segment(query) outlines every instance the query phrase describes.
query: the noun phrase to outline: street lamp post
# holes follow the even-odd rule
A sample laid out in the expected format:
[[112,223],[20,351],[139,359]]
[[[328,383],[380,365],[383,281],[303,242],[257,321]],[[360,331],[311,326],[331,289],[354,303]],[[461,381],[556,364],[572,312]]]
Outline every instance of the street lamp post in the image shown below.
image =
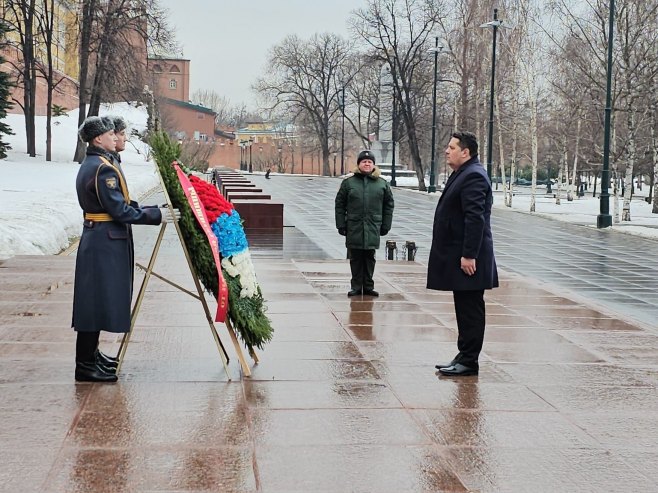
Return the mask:
[[243,171],[244,169],[244,145],[243,141],[241,141],[239,142],[240,152],[240,170]]
[[340,104],[342,113],[341,136],[341,158],[340,171],[342,177],[345,174],[344,169],[344,142],[345,120],[345,87],[343,87],[341,91]]
[[483,24],[479,27],[486,28],[493,28],[492,68],[491,71],[490,94],[489,121],[487,153],[487,174],[490,180],[492,179],[493,141],[494,106],[495,77],[496,59],[497,31],[503,25],[502,21],[498,19],[498,9],[494,9],[494,16],[493,21]]
[[612,80],[613,50],[614,23],[615,7],[614,0],[610,0],[609,15],[607,74],[606,105],[605,110],[604,133],[604,144],[601,180],[600,209],[600,213],[597,217],[597,228],[606,228],[612,226],[612,217],[609,212],[609,193],[608,189],[610,180],[609,175],[610,141],[611,132]]
[[333,154],[333,175],[335,178],[336,174],[336,160],[337,154],[335,151]]
[[391,131],[392,147],[391,170],[391,179],[390,186],[397,186],[396,179],[396,113],[396,101],[397,97],[396,92],[396,81],[395,68],[391,71],[393,78],[393,95],[392,120],[392,127]]
[[432,193],[436,192],[436,174],[435,176],[436,168],[435,156],[436,138],[436,111],[437,107],[436,103],[437,83],[437,73],[438,55],[442,48],[439,47],[439,38],[435,37],[435,47],[429,51],[434,51],[434,71],[433,94],[432,132],[431,147],[430,184],[429,182],[428,193]]
[[249,152],[249,163],[248,172],[251,173],[252,173],[253,169],[252,164],[252,145],[254,141],[253,137],[252,139],[251,137],[248,142]]

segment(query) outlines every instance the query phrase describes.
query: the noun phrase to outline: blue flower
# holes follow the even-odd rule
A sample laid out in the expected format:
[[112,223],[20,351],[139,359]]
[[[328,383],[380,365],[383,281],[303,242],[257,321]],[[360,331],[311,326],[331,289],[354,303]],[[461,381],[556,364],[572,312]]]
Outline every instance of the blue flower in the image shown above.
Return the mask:
[[248,248],[248,244],[238,211],[234,210],[229,214],[223,212],[211,226],[211,227],[218,240],[220,251],[223,257],[229,257],[242,252]]

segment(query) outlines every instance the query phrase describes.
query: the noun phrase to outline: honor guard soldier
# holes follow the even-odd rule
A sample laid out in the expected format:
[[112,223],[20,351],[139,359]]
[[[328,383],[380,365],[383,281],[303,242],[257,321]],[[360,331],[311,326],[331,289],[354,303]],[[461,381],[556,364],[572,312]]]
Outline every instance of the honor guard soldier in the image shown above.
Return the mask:
[[83,211],[83,229],[77,252],[75,275],[72,326],[77,333],[75,380],[80,381],[103,382],[115,382],[118,361],[98,351],[100,330],[116,333],[127,333],[130,327],[134,258],[131,224],[159,225],[172,217],[168,210],[155,207],[141,207],[130,198],[126,180],[118,160],[115,127],[111,118],[93,116],[87,118],[79,128],[79,137],[88,144],[86,156],[80,167],[76,180],[76,190],[79,203]]

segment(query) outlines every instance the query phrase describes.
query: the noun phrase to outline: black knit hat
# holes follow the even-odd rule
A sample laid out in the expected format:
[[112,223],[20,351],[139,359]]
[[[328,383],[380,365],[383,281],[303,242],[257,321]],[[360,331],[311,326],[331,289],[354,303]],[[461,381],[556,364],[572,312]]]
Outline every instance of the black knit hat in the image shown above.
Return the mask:
[[120,116],[111,116],[112,121],[114,126],[114,129],[116,133],[120,132],[126,129],[127,128],[127,124],[124,118]]
[[374,153],[370,150],[364,150],[359,153],[359,154],[357,158],[357,166],[362,160],[366,159],[370,159],[373,163],[374,164],[376,162]]
[[107,117],[90,116],[86,118],[79,128],[79,136],[82,141],[89,143],[96,137],[110,131],[114,130],[114,125],[111,118]]

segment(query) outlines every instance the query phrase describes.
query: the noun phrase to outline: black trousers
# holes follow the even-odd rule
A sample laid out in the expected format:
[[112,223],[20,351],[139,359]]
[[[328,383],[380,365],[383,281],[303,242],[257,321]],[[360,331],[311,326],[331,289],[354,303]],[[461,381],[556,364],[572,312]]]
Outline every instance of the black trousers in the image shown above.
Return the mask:
[[348,256],[350,263],[352,277],[351,282],[351,290],[370,290],[374,289],[374,283],[373,278],[376,261],[375,255],[376,251],[374,249],[370,250],[358,249],[348,249]]
[[100,332],[89,332],[77,331],[76,348],[76,362],[87,363],[94,363],[96,359],[96,352],[98,347]]
[[484,290],[479,290],[475,291],[454,291],[453,296],[458,328],[458,339],[457,344],[459,353],[455,360],[464,365],[472,368],[479,369],[478,358],[483,346],[485,327],[485,313]]

